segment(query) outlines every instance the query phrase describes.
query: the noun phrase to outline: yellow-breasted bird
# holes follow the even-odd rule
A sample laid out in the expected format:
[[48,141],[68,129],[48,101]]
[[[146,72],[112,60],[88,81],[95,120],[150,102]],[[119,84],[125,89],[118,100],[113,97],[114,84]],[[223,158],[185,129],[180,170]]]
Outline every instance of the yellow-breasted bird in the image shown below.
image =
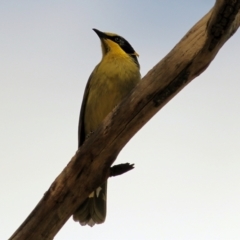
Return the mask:
[[[102,55],[102,59],[98,65],[95,68],[89,78],[84,94],[80,113],[78,133],[78,147],[80,147],[88,136],[97,129],[104,119],[128,94],[136,85],[140,80],[140,67],[137,58],[138,55],[126,39],[116,34],[104,32],[102,32],[96,29],[93,29],[101,40]],[[107,181],[91,193],[89,196],[79,207],[73,216],[75,221],[79,221],[81,225],[88,225],[93,226],[95,223],[98,224],[105,222],[106,212]]]

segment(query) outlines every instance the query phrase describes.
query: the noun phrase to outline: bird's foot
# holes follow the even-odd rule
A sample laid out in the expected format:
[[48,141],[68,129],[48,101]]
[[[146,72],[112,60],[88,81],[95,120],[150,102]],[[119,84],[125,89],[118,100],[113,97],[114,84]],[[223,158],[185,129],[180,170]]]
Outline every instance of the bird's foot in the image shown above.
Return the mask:
[[133,169],[134,169],[134,164],[126,163],[122,164],[119,164],[114,166],[110,168],[110,177],[115,176],[117,176],[125,173]]

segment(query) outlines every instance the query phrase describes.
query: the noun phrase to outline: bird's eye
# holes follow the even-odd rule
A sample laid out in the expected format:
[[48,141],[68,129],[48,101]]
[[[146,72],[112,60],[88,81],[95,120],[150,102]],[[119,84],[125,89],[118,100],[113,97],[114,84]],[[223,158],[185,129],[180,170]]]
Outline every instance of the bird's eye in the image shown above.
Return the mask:
[[116,37],[115,36],[114,41],[120,45],[120,46],[124,46],[125,42],[123,41],[125,40],[120,37]]
[[119,37],[115,37],[115,41],[118,42],[120,41],[120,38]]

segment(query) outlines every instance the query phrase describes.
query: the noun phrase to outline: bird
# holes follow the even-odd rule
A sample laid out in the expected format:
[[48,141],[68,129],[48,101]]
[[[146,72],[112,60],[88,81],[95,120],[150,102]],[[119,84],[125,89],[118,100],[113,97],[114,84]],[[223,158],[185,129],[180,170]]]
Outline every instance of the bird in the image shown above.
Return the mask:
[[[100,39],[102,52],[102,58],[99,64],[95,67],[88,80],[83,97],[80,113],[78,129],[78,148],[80,148],[84,142],[100,125],[108,114],[125,98],[138,83],[141,79],[140,70],[140,66],[137,57],[139,57],[138,53],[137,53],[126,39],[114,33],[102,32],[96,29],[93,29]],[[73,219],[78,222],[83,226],[88,225],[92,227],[96,224],[102,224],[105,220],[107,207],[106,203],[107,199],[107,182],[105,182],[90,194],[88,198],[79,206],[73,215]]]

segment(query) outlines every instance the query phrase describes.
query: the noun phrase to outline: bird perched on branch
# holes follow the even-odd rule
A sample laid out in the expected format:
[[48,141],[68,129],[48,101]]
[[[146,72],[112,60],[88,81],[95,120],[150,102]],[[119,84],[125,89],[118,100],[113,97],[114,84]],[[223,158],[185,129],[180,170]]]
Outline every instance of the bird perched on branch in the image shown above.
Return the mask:
[[[104,119],[130,92],[140,80],[140,67],[137,59],[138,55],[130,44],[122,37],[116,34],[104,32],[102,32],[96,29],[93,29],[100,39],[102,51],[102,59],[98,65],[95,68],[89,78],[84,94],[80,113],[78,133],[78,147],[80,147],[88,136],[98,128]],[[75,221],[79,221],[81,225],[90,225],[99,224],[104,222],[106,216],[107,182],[105,182],[94,191],[89,196],[79,207],[73,216]]]

